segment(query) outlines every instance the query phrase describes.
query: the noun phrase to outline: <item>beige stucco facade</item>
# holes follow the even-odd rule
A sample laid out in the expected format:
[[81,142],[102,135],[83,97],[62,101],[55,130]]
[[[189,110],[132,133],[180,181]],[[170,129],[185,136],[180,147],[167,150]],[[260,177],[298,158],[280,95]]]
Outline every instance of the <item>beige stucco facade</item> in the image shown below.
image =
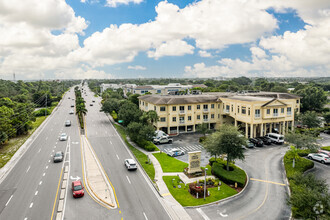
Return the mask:
[[211,94],[195,95],[167,96],[157,95],[147,95],[139,97],[140,101],[139,105],[140,109],[144,111],[155,110],[159,117],[159,121],[154,125],[158,130],[162,130],[169,134],[174,134],[188,132],[195,132],[197,124],[207,123],[210,129],[214,129],[224,123],[231,124],[238,126],[247,137],[251,137],[262,136],[276,129],[283,134],[290,129],[293,129],[295,111],[300,111],[300,98],[291,94],[275,93],[240,94],[228,93],[209,93]]

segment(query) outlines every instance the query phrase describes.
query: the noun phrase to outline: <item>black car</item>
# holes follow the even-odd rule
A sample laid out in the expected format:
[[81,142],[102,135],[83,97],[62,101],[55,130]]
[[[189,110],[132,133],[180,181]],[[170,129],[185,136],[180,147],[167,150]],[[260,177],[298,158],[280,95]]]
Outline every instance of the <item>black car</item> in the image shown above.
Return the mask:
[[263,141],[258,139],[253,138],[249,138],[249,141],[253,143],[256,147],[263,147]]
[[267,137],[257,137],[256,139],[263,141],[264,144],[267,145],[271,145],[272,143],[271,139]]

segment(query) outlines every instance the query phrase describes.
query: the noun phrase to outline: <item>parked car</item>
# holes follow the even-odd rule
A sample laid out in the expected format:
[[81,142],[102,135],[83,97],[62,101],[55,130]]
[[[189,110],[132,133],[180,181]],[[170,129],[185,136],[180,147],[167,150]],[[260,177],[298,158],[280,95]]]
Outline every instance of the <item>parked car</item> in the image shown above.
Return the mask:
[[74,104],[71,104],[71,107],[74,107]]
[[90,106],[93,106],[93,103],[90,103]]
[[63,151],[59,151],[55,153],[53,157],[53,161],[54,163],[58,162],[62,162],[64,158],[64,154]]
[[322,164],[329,163],[330,163],[330,157],[324,154],[320,153],[311,153],[309,154],[308,154],[307,158],[315,160],[321,162]]
[[69,113],[70,114],[74,114],[74,110],[72,108]]
[[153,139],[153,143],[157,144],[170,143],[170,145],[173,141],[173,139],[166,136],[162,136],[162,137],[155,138]]
[[67,98],[70,99],[70,97]]
[[82,182],[79,180],[75,181],[73,181],[72,184],[72,190],[73,196],[74,198],[83,197],[84,195],[84,189],[83,191],[84,187],[82,186]]
[[273,133],[269,133],[265,136],[269,138],[270,138],[273,143],[279,144],[283,144],[284,142],[284,136],[279,134]]
[[264,141],[262,142],[266,145],[271,145],[272,143],[271,139],[267,137],[258,137],[256,138],[262,141]]
[[250,141],[248,139],[246,142],[246,147],[249,148],[254,148],[255,145]]
[[318,153],[324,154],[330,157],[330,151],[324,150],[319,150]]
[[92,100],[93,103],[95,103],[95,100]]
[[173,148],[167,152],[167,156],[168,155],[172,157],[184,155],[184,152],[182,150],[175,148]]
[[125,159],[124,164],[128,170],[136,170],[137,168],[136,162],[132,159]]
[[66,141],[67,139],[67,134],[66,133],[62,133],[60,136],[59,140],[62,141]]
[[263,141],[255,138],[249,138],[249,141],[255,145],[257,147],[263,147]]
[[67,126],[71,126],[71,121],[70,120],[66,120],[65,124],[66,128]]

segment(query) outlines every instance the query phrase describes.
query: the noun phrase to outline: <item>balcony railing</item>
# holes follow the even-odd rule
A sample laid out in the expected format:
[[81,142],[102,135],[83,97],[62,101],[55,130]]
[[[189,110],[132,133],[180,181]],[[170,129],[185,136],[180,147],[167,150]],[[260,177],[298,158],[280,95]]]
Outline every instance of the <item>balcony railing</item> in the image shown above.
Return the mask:
[[292,112],[287,112],[287,115],[290,116],[292,115]]
[[181,110],[180,109],[179,114],[185,114],[185,110]]
[[210,109],[205,109],[204,107],[203,112],[208,112],[209,110]]
[[273,113],[273,117],[278,117],[278,113]]
[[186,122],[184,120],[180,120],[179,122],[180,124],[184,124]]
[[262,116],[259,114],[255,114],[255,118],[260,118]]
[[208,122],[210,120],[208,119],[203,119],[204,122]]

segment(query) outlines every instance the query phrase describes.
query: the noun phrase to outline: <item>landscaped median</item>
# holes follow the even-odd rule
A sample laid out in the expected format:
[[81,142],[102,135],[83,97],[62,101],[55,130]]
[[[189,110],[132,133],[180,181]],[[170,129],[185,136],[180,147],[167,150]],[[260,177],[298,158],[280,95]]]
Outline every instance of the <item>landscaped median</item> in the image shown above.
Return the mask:
[[[205,167],[208,168],[207,175],[211,175],[212,172],[217,178],[206,178],[207,193],[204,201],[204,176],[200,176],[194,179],[185,178],[181,180],[184,169],[188,167],[188,164],[169,156],[164,153],[154,153],[154,155],[159,162],[164,173],[170,173],[172,172],[181,173],[180,176],[164,175],[163,179],[173,197],[183,206],[198,206],[218,201],[236,194],[244,187],[246,180],[246,175],[244,171],[232,164],[230,164],[230,171],[226,171],[225,161],[218,159],[215,162],[214,158],[210,160],[210,164]],[[235,188],[235,183],[237,183],[237,188]],[[204,174],[204,167],[201,167],[203,171]]]

